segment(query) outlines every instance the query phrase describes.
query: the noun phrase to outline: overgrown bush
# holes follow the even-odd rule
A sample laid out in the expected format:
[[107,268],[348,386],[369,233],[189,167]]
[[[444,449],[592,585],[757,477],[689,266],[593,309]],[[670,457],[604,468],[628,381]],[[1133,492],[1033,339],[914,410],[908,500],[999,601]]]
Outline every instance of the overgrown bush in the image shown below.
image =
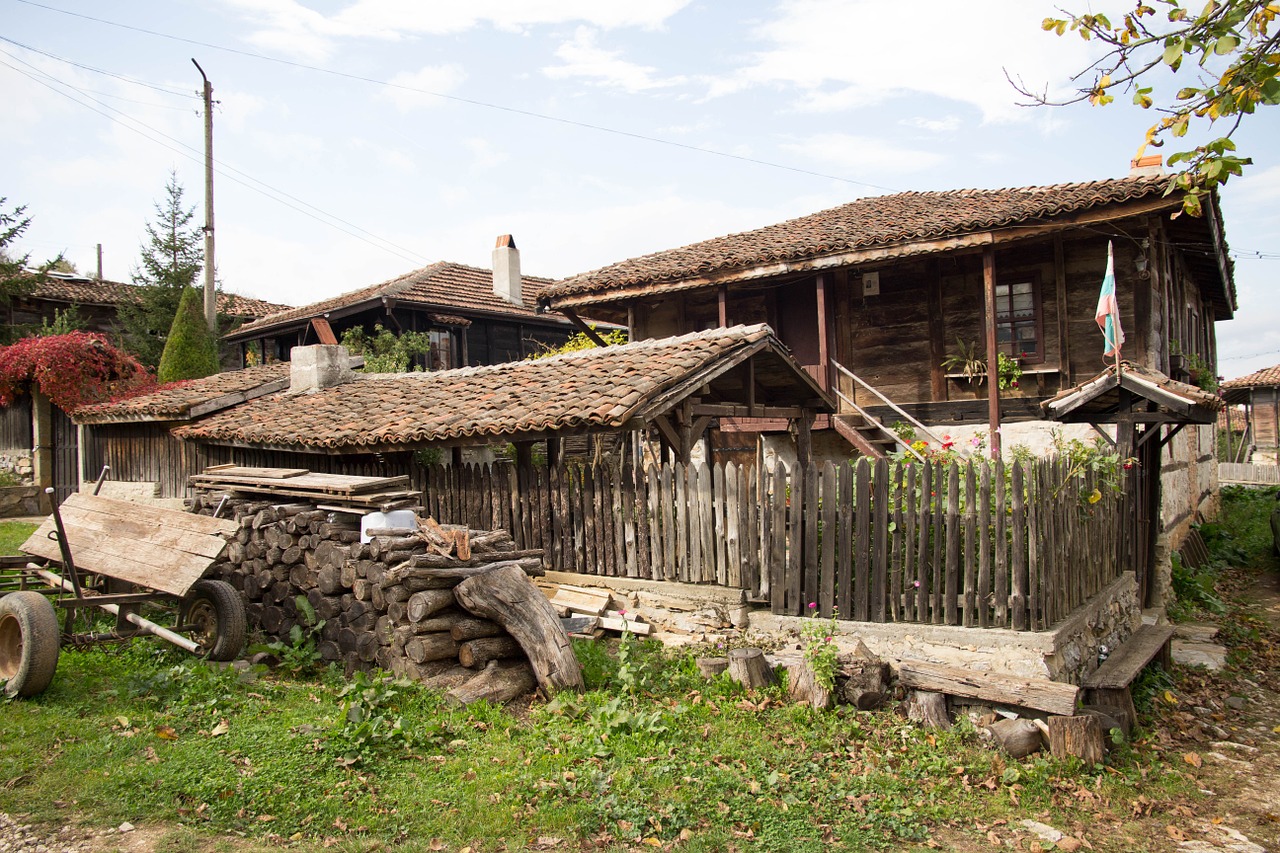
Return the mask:
[[163,383],[204,377],[218,373],[220,369],[217,340],[214,333],[208,326],[203,310],[203,291],[193,287],[184,288],[178,308],[164,346],[158,369],[158,380]]

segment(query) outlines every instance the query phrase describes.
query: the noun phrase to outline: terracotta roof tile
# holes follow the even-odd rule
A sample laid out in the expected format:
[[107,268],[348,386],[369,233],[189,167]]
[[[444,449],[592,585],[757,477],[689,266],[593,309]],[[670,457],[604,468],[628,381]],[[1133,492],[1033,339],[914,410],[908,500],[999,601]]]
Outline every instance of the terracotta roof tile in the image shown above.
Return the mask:
[[1248,375],[1228,380],[1221,385],[1225,391],[1258,387],[1273,387],[1280,386],[1280,364],[1256,371]]
[[989,190],[970,189],[939,192],[911,192],[868,198],[763,228],[720,237],[635,258],[571,277],[546,287],[542,294],[554,307],[557,299],[643,283],[672,282],[720,272],[920,240],[931,240],[1022,223],[1038,223],[1057,216],[1098,206],[1163,194],[1168,178],[1140,177],[1047,186]]
[[536,314],[535,308],[538,293],[551,279],[528,276],[522,278],[523,306],[517,306],[494,293],[492,271],[448,262],[437,262],[393,279],[348,292],[326,300],[275,313],[243,326],[227,337],[237,339],[259,334],[270,329],[386,297],[406,303],[459,310],[463,309],[530,319],[537,317],[554,323],[562,318]]
[[174,431],[179,438],[287,448],[349,451],[421,444],[425,442],[590,427],[619,428],[662,393],[723,358],[763,343],[785,351],[765,325],[710,330],[677,337],[590,349],[542,359],[436,372],[399,374],[359,374],[354,381],[306,395],[275,394],[240,405]]
[[[99,423],[162,420],[184,420],[189,417],[192,409],[230,395],[249,394],[289,378],[289,363],[276,363],[216,374],[208,377],[171,384],[149,393],[119,401],[82,407],[75,412],[76,423]],[[243,400],[227,400],[227,406]]]
[[[37,283],[31,295],[40,298],[82,305],[118,305],[138,302],[140,287],[134,284],[59,274],[50,274],[43,282]],[[220,291],[217,295],[217,307],[219,312],[238,318],[258,318],[280,311],[287,306]]]

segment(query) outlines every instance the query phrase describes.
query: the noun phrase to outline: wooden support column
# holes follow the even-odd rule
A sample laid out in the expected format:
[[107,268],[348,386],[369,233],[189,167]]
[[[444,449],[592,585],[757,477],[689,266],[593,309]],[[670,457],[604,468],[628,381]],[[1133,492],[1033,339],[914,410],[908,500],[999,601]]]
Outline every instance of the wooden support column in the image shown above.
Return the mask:
[[52,501],[44,490],[55,487],[54,474],[55,440],[51,403],[48,397],[33,387],[31,391],[32,403],[33,482],[39,489],[40,512],[47,513],[52,511]]
[[728,324],[727,309],[727,286],[721,285],[717,293],[718,323],[720,328],[727,328]]
[[945,329],[942,308],[942,289],[940,265],[936,259],[930,259],[928,266],[927,303],[930,362],[929,366],[931,401],[940,402],[947,400],[947,381],[942,364],[946,357]]
[[797,462],[802,468],[807,467],[812,458],[812,426],[814,415],[812,411],[807,410],[802,417],[795,419],[796,431]]
[[994,248],[989,246],[983,249],[984,298],[985,308],[986,346],[988,370],[988,401],[989,435],[991,455],[994,460],[1001,456],[1000,425],[1000,407],[998,377],[998,350],[996,328],[995,281],[995,265]]
[[532,451],[532,442],[528,441],[515,442],[518,485],[519,492],[524,493],[533,480]]
[[686,399],[680,404],[678,419],[678,426],[679,440],[677,450],[680,462],[685,465],[690,465],[692,450],[695,438],[693,431],[694,424],[691,410],[690,401]]
[[1067,289],[1064,246],[1061,234],[1055,234],[1053,241],[1055,291],[1056,297],[1059,352],[1060,387],[1065,388],[1072,386],[1069,334],[1070,318]]
[[818,328],[818,344],[819,372],[818,381],[823,390],[830,390],[831,386],[830,376],[831,374],[830,361],[829,328],[828,316],[827,277],[820,273],[816,279],[815,286],[816,308]]
[[559,465],[561,453],[561,439],[557,436],[551,436],[546,439],[546,457],[549,469],[553,469]]

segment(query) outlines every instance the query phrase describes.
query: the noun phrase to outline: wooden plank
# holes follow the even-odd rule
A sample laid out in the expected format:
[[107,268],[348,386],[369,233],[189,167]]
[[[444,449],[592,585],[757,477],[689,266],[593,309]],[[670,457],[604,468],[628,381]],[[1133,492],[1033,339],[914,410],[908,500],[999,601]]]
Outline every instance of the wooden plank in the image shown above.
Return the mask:
[[965,467],[964,495],[965,511],[965,526],[964,545],[961,558],[961,567],[963,574],[963,582],[961,586],[963,595],[962,624],[966,627],[974,627],[977,623],[976,565],[977,505],[979,498],[974,465],[971,460]]
[[992,625],[991,600],[991,571],[992,549],[991,516],[991,466],[984,463],[981,467],[981,481],[978,507],[979,511],[978,524],[979,533],[977,591],[978,625],[984,629]]
[[806,494],[805,471],[798,463],[791,471],[790,505],[788,511],[787,541],[786,614],[797,616],[804,613],[802,598],[804,561],[803,561],[805,498]]
[[724,464],[725,494],[725,520],[726,570],[724,583],[731,587],[743,588],[742,542],[742,523],[743,515],[741,510],[745,500],[745,473],[742,468],[732,462]]
[[1061,715],[1069,715],[1074,712],[1080,688],[1074,685],[1041,679],[1027,679],[991,672],[979,671],[924,662],[903,660],[899,665],[899,681],[905,687],[1026,707]]
[[854,515],[853,511],[854,477],[854,469],[852,464],[846,461],[837,468],[838,487],[837,496],[838,513],[837,518],[838,530],[836,578],[836,604],[843,619],[851,619],[853,614],[854,558]]
[[891,472],[891,491],[890,498],[892,510],[892,529],[890,546],[891,560],[891,576],[889,590],[889,618],[896,623],[902,621],[902,605],[904,553],[904,491],[903,469],[901,463],[895,463]]
[[690,560],[688,467],[678,463],[673,465],[674,500],[672,505],[676,535],[675,548],[676,546],[677,579],[683,582],[690,582]]
[[917,576],[915,571],[917,548],[917,512],[918,508],[917,485],[918,466],[914,464],[906,464],[905,492],[902,497],[904,520],[903,583],[903,603],[902,616],[903,620],[909,622],[918,620],[916,609],[915,587],[913,583]]
[[[69,526],[66,530],[73,561],[79,569],[130,582],[140,586],[180,596],[185,595],[194,583],[201,578],[213,562],[213,558],[143,541],[115,536],[105,532]],[[34,535],[22,548],[29,554],[60,562],[61,554],[57,543],[47,538],[37,541]],[[45,523],[52,529],[52,521]]]
[[1008,605],[1009,599],[1007,528],[1006,497],[1006,474],[1003,461],[998,459],[995,464],[995,498],[996,504],[994,538],[995,578],[994,586],[995,606],[995,627],[1006,627],[1009,623]]
[[1027,487],[1029,492],[1027,504],[1028,553],[1027,560],[1027,578],[1028,628],[1033,631],[1041,630],[1044,626],[1041,622],[1042,609],[1039,597],[1039,582],[1040,552],[1044,542],[1044,538],[1040,516],[1045,498],[1038,489],[1041,466],[1037,460],[1030,464],[1027,476]]
[[702,566],[699,581],[715,583],[717,572],[715,563],[717,552],[713,490],[713,471],[711,466],[704,463],[697,465],[699,482],[698,499]]
[[1158,655],[1162,653],[1174,634],[1174,627],[1143,624],[1093,672],[1082,680],[1082,686],[1089,689],[1121,689],[1129,687],[1143,669]]
[[961,536],[962,528],[959,503],[959,486],[960,482],[959,469],[954,461],[948,467],[947,495],[946,500],[946,551],[944,561],[945,568],[943,581],[944,615],[946,624],[953,625],[960,623],[958,609],[961,550]]
[[946,537],[945,497],[947,485],[947,468],[937,464],[934,468],[935,479],[934,488],[931,494],[933,501],[931,526],[933,543],[932,552],[932,574],[930,584],[930,600],[931,622],[936,625],[946,622],[946,612],[944,602],[946,561],[945,557]]
[[664,565],[663,578],[670,581],[679,577],[677,551],[679,534],[676,529],[676,520],[674,516],[674,474],[672,465],[665,464],[660,467],[661,484],[660,495],[661,533],[664,551]]
[[768,502],[772,509],[769,528],[769,559],[770,595],[771,611],[776,614],[786,614],[787,552],[787,472],[782,462],[778,461],[775,465]]
[[[166,526],[153,515],[147,514],[141,519],[133,519],[113,514],[72,507],[60,508],[64,526],[70,538],[73,531],[91,531],[109,535],[122,541],[143,543],[176,550],[214,560],[223,553],[227,543],[222,535],[203,533]],[[52,519],[47,519],[27,541],[34,546],[49,541],[57,552],[56,544],[47,538],[47,534],[55,529]]]
[[871,564],[871,602],[870,613],[873,620],[881,623],[886,622],[886,601],[889,564],[888,537],[889,515],[890,508],[888,499],[889,485],[888,461],[882,458],[876,460],[874,470],[872,507],[873,519],[872,559]]
[[870,482],[871,470],[866,457],[859,457],[855,465],[854,501],[855,531],[855,572],[853,606],[853,617],[857,622],[870,620],[871,522],[871,486]]
[[818,612],[823,618],[830,618],[837,608],[836,599],[835,557],[836,559],[838,493],[837,470],[832,462],[828,461],[823,464],[820,478],[822,531],[816,603]]
[[929,592],[932,545],[931,537],[932,517],[931,508],[934,465],[925,462],[921,467],[921,487],[917,499],[919,510],[917,516],[918,537],[916,557],[916,570],[914,583],[916,596],[916,621],[922,623],[931,622],[929,607]]
[[809,461],[804,470],[803,547],[803,578],[799,595],[801,600],[801,614],[808,614],[814,611],[808,605],[817,603],[820,553],[819,544],[819,522],[820,516],[819,493],[819,470],[815,462]]
[[1011,473],[1012,489],[1012,567],[1012,625],[1015,630],[1027,630],[1027,575],[1025,491],[1024,472],[1022,464],[1014,462]]
[[726,535],[725,502],[727,490],[726,475],[723,463],[713,463],[711,467],[712,479],[713,513],[714,536],[713,540],[715,570],[713,576],[714,583],[726,586],[728,577],[728,561]]

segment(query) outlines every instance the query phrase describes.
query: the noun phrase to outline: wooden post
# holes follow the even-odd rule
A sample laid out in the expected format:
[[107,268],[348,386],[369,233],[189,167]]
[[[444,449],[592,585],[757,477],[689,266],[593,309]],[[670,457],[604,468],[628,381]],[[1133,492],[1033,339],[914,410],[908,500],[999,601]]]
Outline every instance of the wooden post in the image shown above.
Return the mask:
[[718,323],[720,328],[726,328],[728,325],[727,312],[727,286],[721,285],[717,293]]
[[48,397],[34,387],[31,389],[32,407],[33,481],[39,489],[39,499],[42,513],[50,513],[52,506],[52,499],[44,490],[55,487],[54,474],[55,438],[51,403]]
[[796,437],[797,460],[800,467],[807,467],[812,457],[812,440],[811,431],[814,414],[807,409],[802,417],[795,419],[797,432]]
[[830,361],[828,332],[826,277],[820,273],[816,278],[815,292],[817,320],[819,371],[818,381],[823,390],[830,390]]
[[1065,254],[1061,234],[1056,234],[1053,241],[1054,259],[1055,289],[1057,305],[1059,348],[1059,366],[1061,387],[1069,387],[1071,383],[1071,373],[1069,339],[1069,314],[1065,265]]
[[947,400],[947,381],[942,364],[945,358],[945,323],[942,310],[941,273],[937,260],[932,258],[928,263],[929,273],[927,296],[929,341],[930,353],[930,382],[931,400],[935,402]]
[[995,279],[995,267],[994,248],[988,246],[983,249],[983,263],[986,333],[986,346],[988,370],[988,408],[990,448],[992,459],[999,458],[1001,454],[999,393],[998,380],[998,353],[996,328]]

